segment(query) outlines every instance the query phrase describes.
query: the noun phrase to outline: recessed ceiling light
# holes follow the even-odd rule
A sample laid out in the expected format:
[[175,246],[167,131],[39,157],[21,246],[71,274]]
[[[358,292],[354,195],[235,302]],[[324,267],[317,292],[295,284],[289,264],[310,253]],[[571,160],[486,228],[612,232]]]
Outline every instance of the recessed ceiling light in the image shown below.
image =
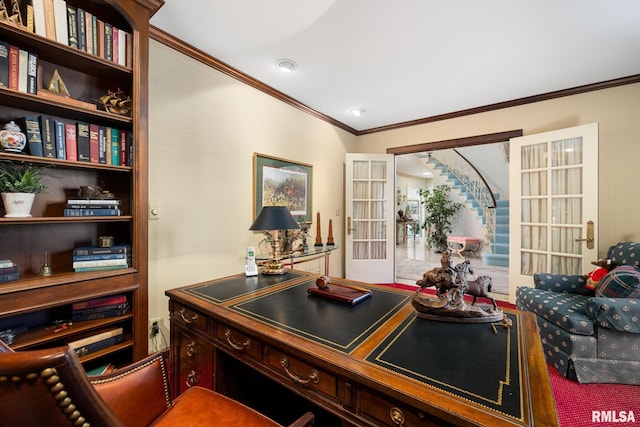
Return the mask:
[[363,108],[353,108],[355,109],[351,109],[350,111],[353,116],[358,117],[362,116],[365,112],[366,110]]
[[297,66],[296,62],[290,59],[279,59],[275,64],[276,68],[280,71],[285,73],[289,73],[294,71],[297,67]]

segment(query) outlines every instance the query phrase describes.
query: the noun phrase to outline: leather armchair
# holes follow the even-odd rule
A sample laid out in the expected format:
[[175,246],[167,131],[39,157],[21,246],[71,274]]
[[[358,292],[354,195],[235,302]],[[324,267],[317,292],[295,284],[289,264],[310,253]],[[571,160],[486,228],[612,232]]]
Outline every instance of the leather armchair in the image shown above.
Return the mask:
[[[14,352],[0,341],[0,409],[2,425],[10,425],[14,427],[44,425],[50,426],[115,427],[164,426],[187,425],[191,427],[206,426],[256,426],[275,427],[280,425],[249,407],[211,390],[199,387],[193,387],[171,402],[165,361],[166,353],[157,353],[128,366],[100,376],[87,376],[75,353],[67,347],[30,351]],[[308,411],[289,426],[304,427],[313,425],[314,415]]]

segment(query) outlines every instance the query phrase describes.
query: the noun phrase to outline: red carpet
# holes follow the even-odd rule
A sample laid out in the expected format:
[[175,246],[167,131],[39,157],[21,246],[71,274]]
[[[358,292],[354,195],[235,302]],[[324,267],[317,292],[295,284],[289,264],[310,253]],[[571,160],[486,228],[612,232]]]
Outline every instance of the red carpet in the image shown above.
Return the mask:
[[[579,427],[586,426],[595,427],[640,425],[640,386],[612,384],[581,384],[563,377],[551,365],[547,364],[551,384],[561,427]],[[399,284],[385,284],[385,286],[414,291],[418,288],[409,285]],[[497,301],[498,306],[506,308],[515,308],[513,305],[505,302]],[[434,289],[426,289],[422,291],[433,295]]]

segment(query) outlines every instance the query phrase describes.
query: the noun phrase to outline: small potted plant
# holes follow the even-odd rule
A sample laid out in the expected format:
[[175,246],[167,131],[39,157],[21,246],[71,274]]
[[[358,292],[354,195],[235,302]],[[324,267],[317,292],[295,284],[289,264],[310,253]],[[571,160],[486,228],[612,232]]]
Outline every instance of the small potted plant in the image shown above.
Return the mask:
[[23,162],[17,163],[7,161],[5,162],[0,162],[0,193],[2,198],[6,213],[5,217],[31,217],[30,211],[36,194],[47,192],[47,187],[42,183],[44,167],[33,164]]

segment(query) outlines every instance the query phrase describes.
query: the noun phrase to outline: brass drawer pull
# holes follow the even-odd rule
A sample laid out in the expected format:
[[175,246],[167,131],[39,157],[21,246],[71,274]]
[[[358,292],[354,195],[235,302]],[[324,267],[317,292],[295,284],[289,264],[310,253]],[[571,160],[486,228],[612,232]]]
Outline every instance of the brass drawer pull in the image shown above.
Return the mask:
[[192,317],[191,315],[191,318],[187,318],[185,315],[185,313],[186,309],[182,308],[179,313],[183,322],[187,324],[190,324],[194,322],[198,319],[198,314],[194,313]]
[[287,356],[282,356],[280,360],[281,365],[285,370],[288,375],[293,381],[294,383],[301,384],[306,384],[310,382],[317,384],[320,382],[320,379],[318,371],[314,369],[311,370],[307,379],[304,379],[299,375],[289,370],[289,362]]
[[250,339],[247,338],[243,343],[240,343],[235,340],[232,336],[230,329],[226,329],[225,334],[228,343],[233,349],[237,350],[241,350],[250,349]]
[[403,412],[399,408],[395,407],[394,407],[390,409],[390,415],[391,421],[395,424],[399,426],[403,426],[405,421],[405,416]]
[[196,354],[197,354],[197,344],[195,341],[191,341],[188,345],[187,343],[186,350],[187,356],[191,357]]
[[186,380],[185,382],[187,387],[191,387],[199,383],[199,381],[197,373],[193,370],[191,370],[187,375]]

